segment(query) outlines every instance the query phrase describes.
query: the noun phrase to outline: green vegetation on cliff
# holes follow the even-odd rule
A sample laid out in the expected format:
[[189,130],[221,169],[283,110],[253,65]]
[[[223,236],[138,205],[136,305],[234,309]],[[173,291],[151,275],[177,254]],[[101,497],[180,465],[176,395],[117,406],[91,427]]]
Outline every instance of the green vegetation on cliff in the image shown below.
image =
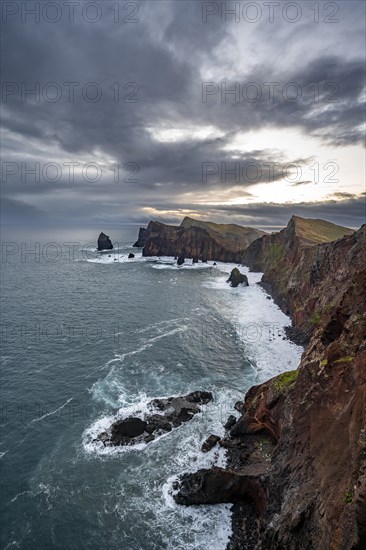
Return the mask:
[[281,392],[285,392],[289,391],[294,384],[298,376],[299,372],[297,369],[296,370],[288,371],[282,374],[275,378],[273,383],[276,390]]

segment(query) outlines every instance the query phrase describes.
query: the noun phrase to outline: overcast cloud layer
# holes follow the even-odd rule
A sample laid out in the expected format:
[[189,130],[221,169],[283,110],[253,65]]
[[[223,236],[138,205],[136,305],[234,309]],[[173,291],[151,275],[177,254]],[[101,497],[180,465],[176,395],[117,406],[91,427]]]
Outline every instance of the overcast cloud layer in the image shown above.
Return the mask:
[[58,12],[50,2],[27,2],[28,8],[40,5],[40,16],[22,11],[24,2],[7,2],[2,4],[2,207],[5,223],[19,225],[113,225],[132,223],[144,224],[152,218],[176,223],[186,214],[214,220],[264,227],[286,224],[291,214],[322,218],[355,228],[365,222],[364,136],[365,90],[365,2],[318,2],[273,3],[271,8],[262,2],[237,2],[240,10],[235,16],[222,11],[234,7],[234,2],[167,1],[119,2],[119,13],[114,2],[98,2],[79,2],[72,16],[69,5],[59,2]]

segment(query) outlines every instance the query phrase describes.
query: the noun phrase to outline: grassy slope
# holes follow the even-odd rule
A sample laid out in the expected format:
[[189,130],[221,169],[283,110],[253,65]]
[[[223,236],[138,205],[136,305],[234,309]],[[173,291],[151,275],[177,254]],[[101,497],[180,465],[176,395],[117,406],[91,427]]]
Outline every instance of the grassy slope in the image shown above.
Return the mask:
[[354,231],[354,230],[331,223],[324,220],[316,219],[307,219],[295,216],[292,217],[295,223],[297,235],[306,241],[316,244],[323,242],[330,242],[338,239],[346,235],[351,235]]
[[235,224],[218,224],[213,222],[197,220],[189,217],[185,217],[181,223],[181,227],[202,227],[220,234],[225,235],[239,236],[246,232],[248,233],[254,231],[258,233],[258,237],[265,234],[265,232],[252,228],[242,226]]

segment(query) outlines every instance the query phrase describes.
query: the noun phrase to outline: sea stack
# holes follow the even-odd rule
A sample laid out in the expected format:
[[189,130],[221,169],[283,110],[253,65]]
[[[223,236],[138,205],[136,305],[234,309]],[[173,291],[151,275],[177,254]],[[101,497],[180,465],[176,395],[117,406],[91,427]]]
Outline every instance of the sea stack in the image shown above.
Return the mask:
[[178,266],[182,266],[185,261],[185,258],[183,253],[182,252],[178,255],[177,264]]
[[102,232],[99,236],[98,239],[97,247],[98,251],[106,250],[110,250],[113,249],[113,245],[109,237],[110,236],[108,236]]
[[243,284],[245,286],[249,286],[248,280],[246,276],[239,271],[238,268],[234,268],[231,272],[229,279],[226,281],[231,283],[231,287],[235,288],[239,286],[239,284]]

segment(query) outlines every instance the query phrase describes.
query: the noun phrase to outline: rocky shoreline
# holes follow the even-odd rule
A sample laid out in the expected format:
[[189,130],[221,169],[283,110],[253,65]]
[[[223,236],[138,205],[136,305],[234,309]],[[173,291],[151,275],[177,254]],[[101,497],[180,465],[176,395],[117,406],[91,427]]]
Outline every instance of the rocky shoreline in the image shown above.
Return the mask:
[[366,226],[335,241],[325,237],[324,242],[307,242],[302,220],[292,219],[280,237],[262,237],[266,244],[255,242],[248,250],[248,263],[255,270],[260,265],[264,272],[263,281],[272,288],[272,294],[285,312],[291,315],[293,326],[287,334],[295,339],[308,342],[298,370],[284,373],[248,390],[243,402],[235,406],[241,413],[240,418],[228,428],[218,444],[227,449],[227,464],[225,468],[213,468],[183,475],[173,488],[176,502],[183,505],[233,503],[232,536],[227,548],[231,550],[363,550],[366,539],[366,257]]

